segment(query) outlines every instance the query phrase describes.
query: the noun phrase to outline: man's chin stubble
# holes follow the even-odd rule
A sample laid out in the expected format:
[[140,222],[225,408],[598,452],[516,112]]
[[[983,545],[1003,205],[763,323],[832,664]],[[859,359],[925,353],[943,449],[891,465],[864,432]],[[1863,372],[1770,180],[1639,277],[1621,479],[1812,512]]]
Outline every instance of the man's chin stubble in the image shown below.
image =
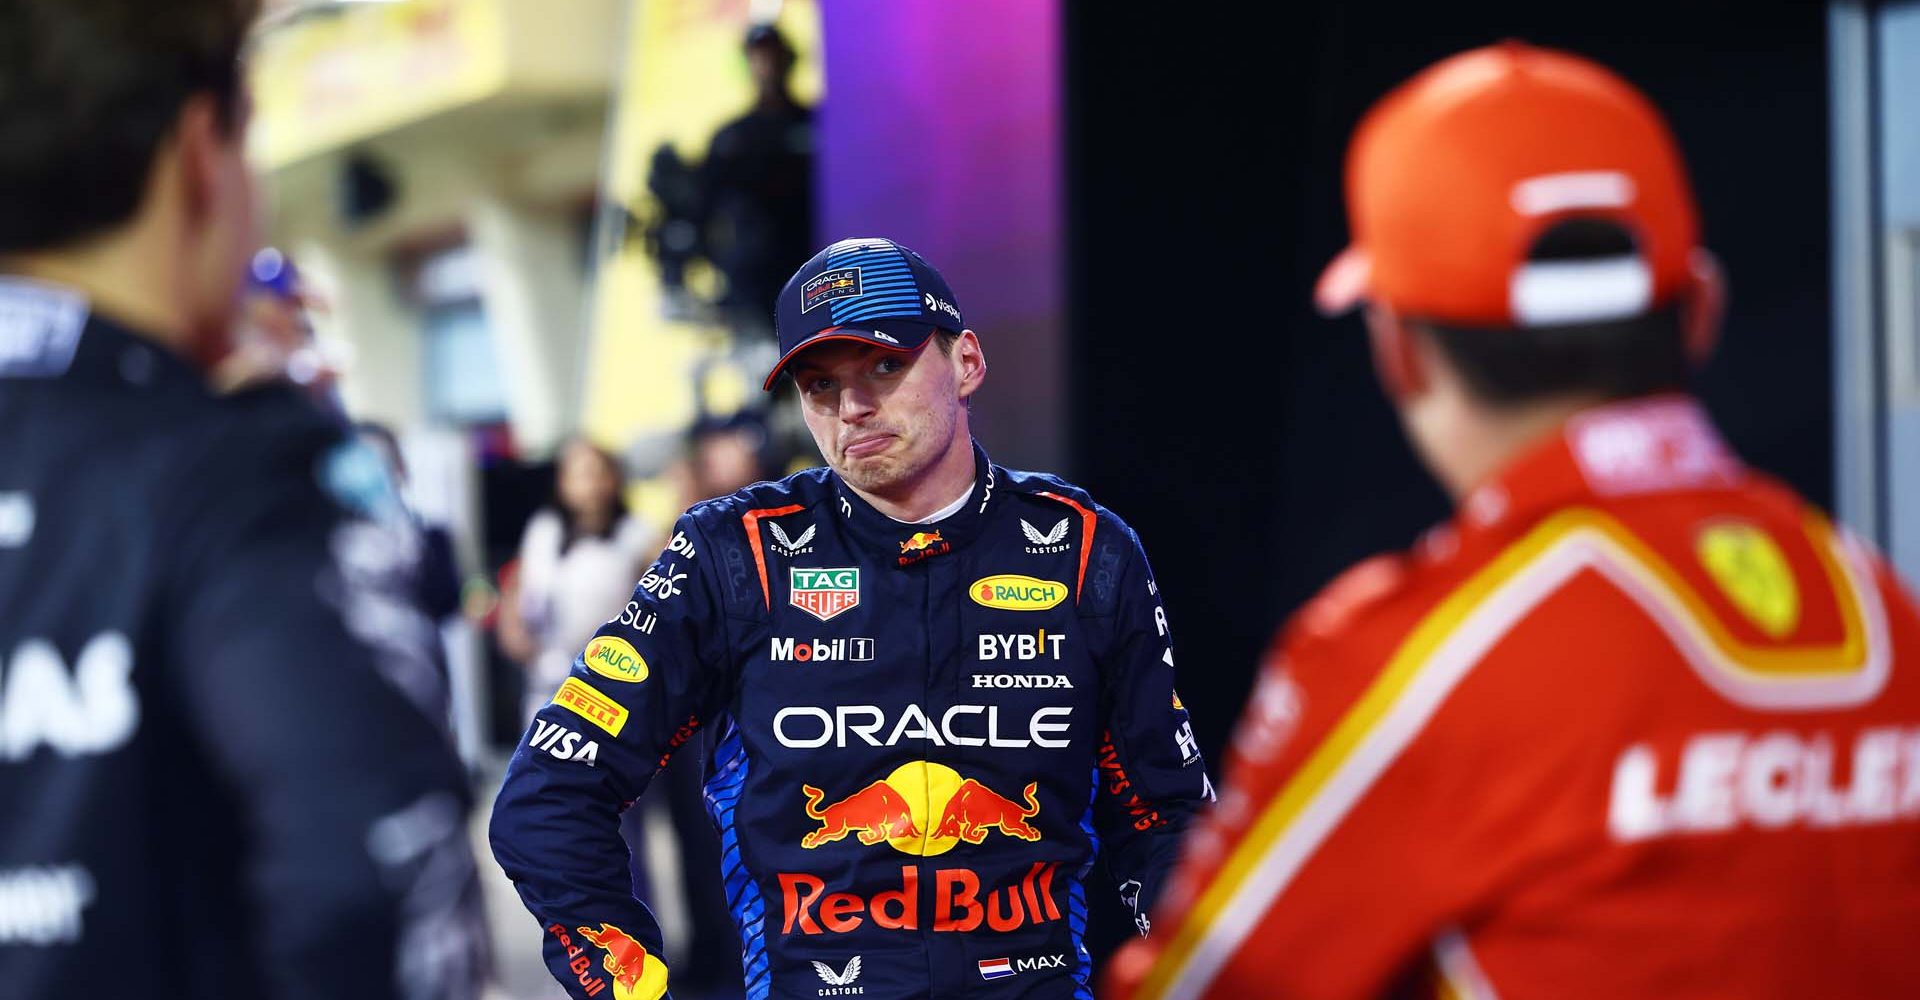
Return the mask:
[[869,492],[878,492],[895,483],[899,477],[896,464],[882,459],[869,459],[864,461],[854,462],[844,462],[839,474],[853,485]]

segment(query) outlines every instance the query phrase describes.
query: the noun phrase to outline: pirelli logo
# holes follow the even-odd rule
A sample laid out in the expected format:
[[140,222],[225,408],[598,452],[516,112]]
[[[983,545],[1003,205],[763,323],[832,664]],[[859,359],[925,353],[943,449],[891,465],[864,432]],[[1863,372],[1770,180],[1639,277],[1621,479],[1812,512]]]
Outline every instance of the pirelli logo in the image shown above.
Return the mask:
[[564,707],[597,726],[612,736],[618,736],[628,718],[628,710],[577,678],[569,677],[563,684],[554,698],[553,703]]

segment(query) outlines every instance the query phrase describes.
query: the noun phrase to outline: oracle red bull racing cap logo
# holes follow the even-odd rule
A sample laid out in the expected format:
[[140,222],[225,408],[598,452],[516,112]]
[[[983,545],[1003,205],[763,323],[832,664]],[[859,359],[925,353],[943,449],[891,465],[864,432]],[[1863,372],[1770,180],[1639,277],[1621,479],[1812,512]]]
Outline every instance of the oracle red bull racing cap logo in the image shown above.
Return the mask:
[[862,845],[873,846],[884,842],[899,852],[919,856],[935,856],[951,850],[960,841],[979,845],[993,832],[1031,842],[1041,839],[1041,831],[1029,821],[1040,812],[1036,782],[1028,782],[1023,791],[1024,803],[1002,796],[974,778],[963,778],[948,765],[916,760],[900,766],[885,777],[824,807],[825,791],[811,785],[802,785],[807,816],[822,825],[802,837],[801,846],[812,849],[853,836]]
[[807,280],[802,286],[802,314],[833,300],[860,296],[862,292],[861,269],[857,267],[845,267],[827,270]]
[[789,603],[821,621],[826,621],[858,605],[860,601],[860,572],[857,567],[839,568],[794,568],[789,569]]

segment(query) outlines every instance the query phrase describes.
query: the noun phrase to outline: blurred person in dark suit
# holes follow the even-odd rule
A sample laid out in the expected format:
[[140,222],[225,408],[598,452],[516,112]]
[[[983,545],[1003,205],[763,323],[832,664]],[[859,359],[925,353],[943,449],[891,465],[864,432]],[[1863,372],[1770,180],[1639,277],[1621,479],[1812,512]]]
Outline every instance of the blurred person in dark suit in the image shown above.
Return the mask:
[[[743,46],[754,89],[754,101],[746,112],[721,127],[710,140],[707,156],[696,172],[701,250],[725,278],[726,287],[718,303],[724,322],[740,340],[771,341],[770,309],[796,260],[804,260],[813,251],[813,110],[794,99],[789,83],[797,55],[786,37],[769,24],[752,27]],[[673,174],[656,160],[657,189]]]
[[424,709],[398,687],[423,662],[411,596],[393,588],[405,551],[381,522],[362,516],[350,471],[354,445],[310,403],[283,391],[214,392],[209,371],[233,350],[239,289],[256,241],[254,184],[242,157],[247,110],[240,55],[256,4],[234,0],[20,0],[0,6],[0,803],[0,991],[9,996],[462,997],[477,994],[486,961],[474,869],[464,832],[469,793],[450,745]]

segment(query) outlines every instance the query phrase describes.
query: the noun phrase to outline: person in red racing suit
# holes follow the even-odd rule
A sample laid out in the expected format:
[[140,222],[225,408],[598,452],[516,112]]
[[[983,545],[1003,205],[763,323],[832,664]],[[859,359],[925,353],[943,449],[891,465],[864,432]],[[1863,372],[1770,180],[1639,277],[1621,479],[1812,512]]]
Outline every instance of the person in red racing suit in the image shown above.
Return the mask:
[[1157,894],[1187,819],[1211,790],[1186,712],[1173,689],[1174,656],[1166,616],[1139,540],[1123,521],[1059,478],[996,467],[969,435],[965,402],[984,377],[984,357],[943,280],[914,253],[885,240],[848,240],[823,250],[796,275],[781,298],[780,331],[805,415],[830,465],[693,506],[627,604],[593,638],[513,759],[491,823],[494,852],[546,932],[546,959],[575,997],[659,997],[668,984],[654,918],[630,893],[617,819],[676,750],[703,732],[716,738],[705,794],[722,842],[723,877],[741,937],[747,996],[1091,997],[1084,881],[1099,854],[1138,920]]
[[[1863,998],[1911,995],[1920,972],[1912,937],[1920,922],[1920,615],[1883,560],[1783,486],[1742,466],[1679,384],[1711,340],[1717,281],[1696,243],[1693,210],[1677,152],[1650,103],[1609,71],[1572,56],[1510,44],[1453,57],[1384,99],[1357,131],[1348,172],[1355,245],[1321,287],[1327,307],[1364,297],[1382,376],[1426,462],[1457,500],[1458,515],[1406,554],[1363,562],[1297,614],[1272,653],[1233,743],[1219,807],[1196,825],[1155,936],[1113,962],[1110,996],[1143,1000],[1250,997]],[[1443,165],[1408,151],[1447,149]]]

